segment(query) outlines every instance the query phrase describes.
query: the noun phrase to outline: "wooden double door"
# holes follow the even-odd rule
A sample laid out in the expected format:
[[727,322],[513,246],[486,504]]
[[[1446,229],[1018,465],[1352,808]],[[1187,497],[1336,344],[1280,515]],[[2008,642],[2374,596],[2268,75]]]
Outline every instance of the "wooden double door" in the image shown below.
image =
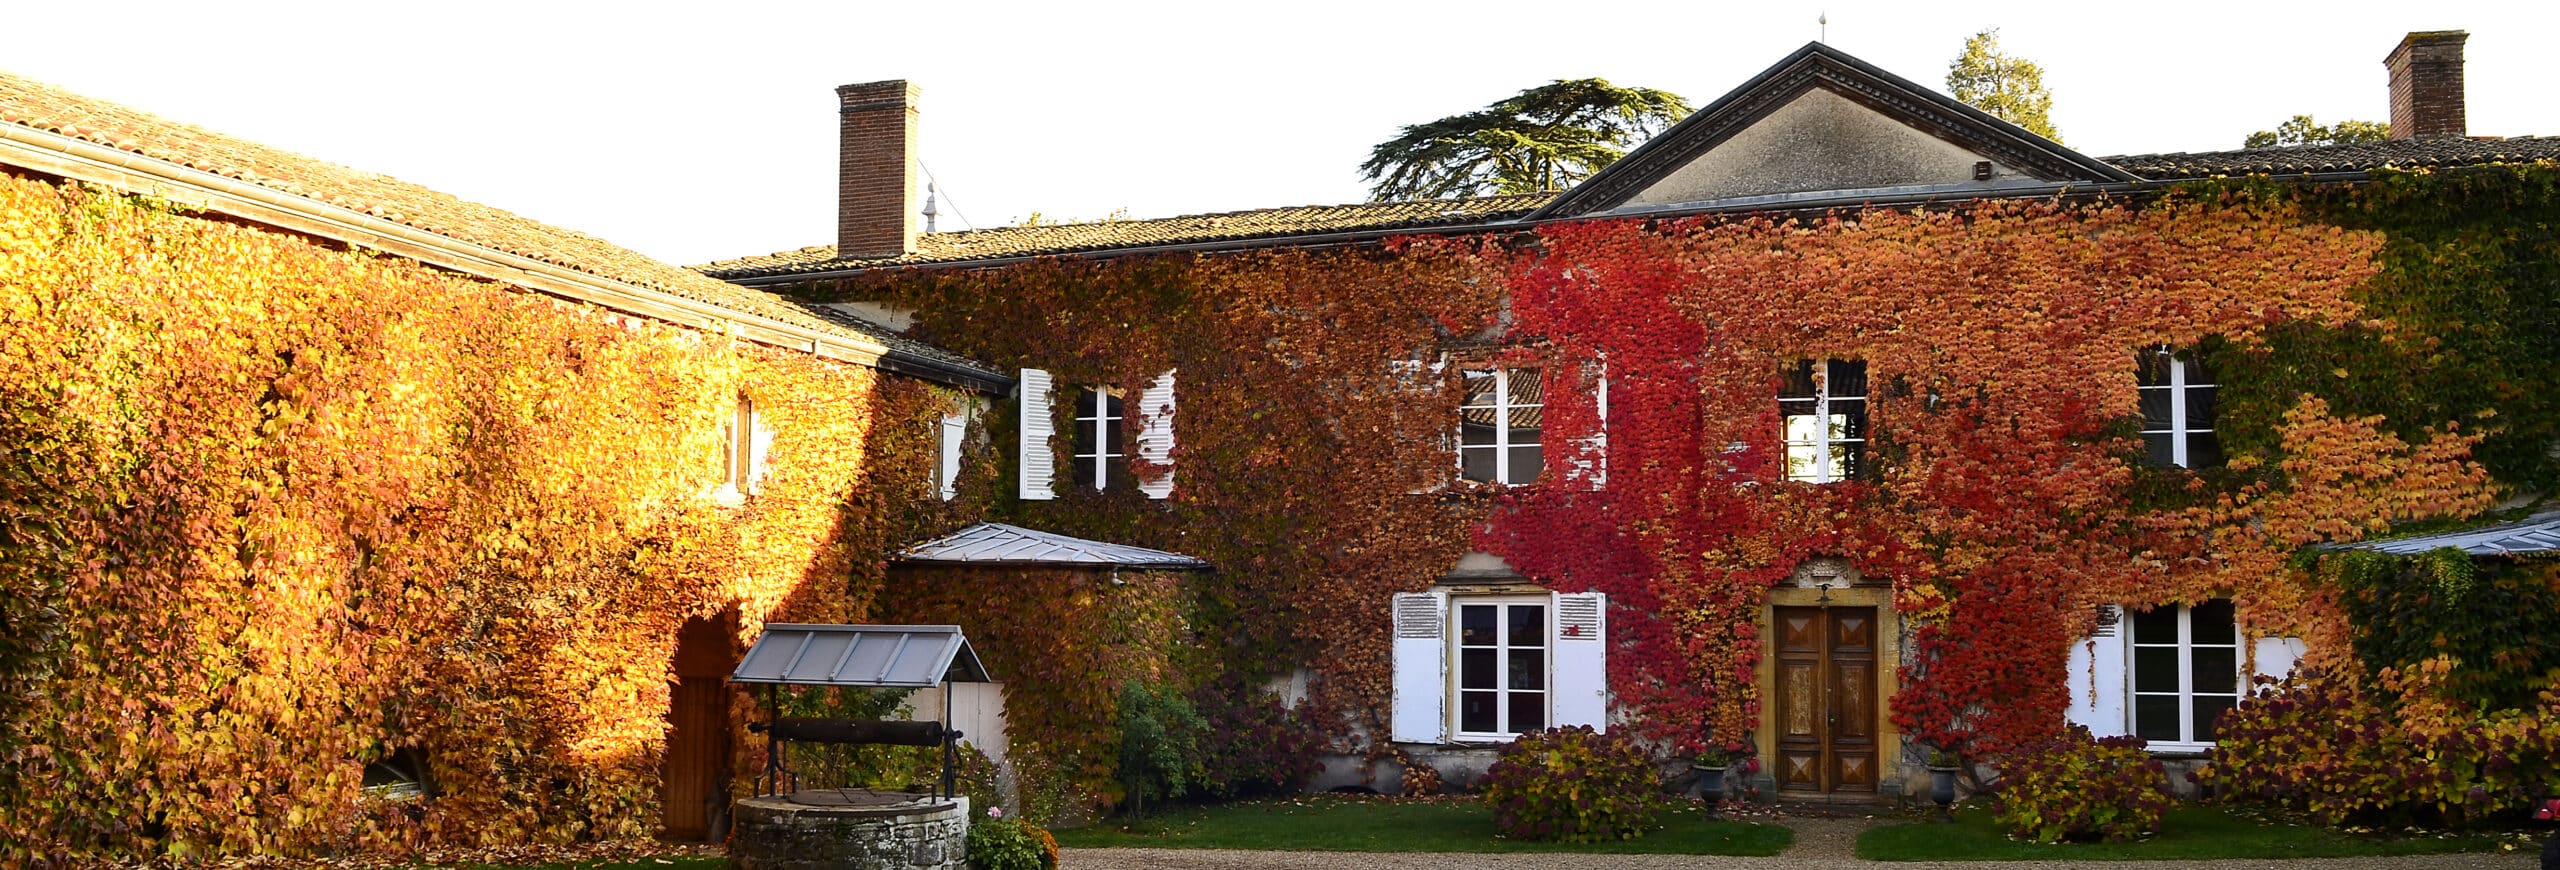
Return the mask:
[[1773,609],[1775,772],[1776,785],[1781,791],[1803,795],[1875,795],[1879,782],[1878,619],[1875,607],[1777,607]]

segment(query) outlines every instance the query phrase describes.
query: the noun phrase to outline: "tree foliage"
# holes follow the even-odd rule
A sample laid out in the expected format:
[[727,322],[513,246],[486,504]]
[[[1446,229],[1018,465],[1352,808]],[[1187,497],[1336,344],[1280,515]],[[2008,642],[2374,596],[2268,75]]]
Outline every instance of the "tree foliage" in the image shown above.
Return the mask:
[[2052,97],[2042,81],[2041,67],[2032,61],[2002,53],[1997,40],[1998,28],[1988,28],[1968,38],[1960,55],[1951,63],[1946,83],[1951,94],[1961,101],[2059,144],[2061,137],[2049,118]]
[[1396,137],[1375,146],[1361,170],[1376,201],[1533,193],[1560,189],[1618,160],[1630,143],[1651,136],[1686,116],[1692,109],[1683,98],[1662,90],[1617,86],[1598,78],[1556,81],[1526,90],[1474,112],[1404,127]]
[[2342,145],[2386,141],[2390,135],[2389,125],[2383,121],[2345,120],[2333,125],[2318,124],[2311,114],[2295,115],[2274,130],[2254,132],[2246,137],[2243,147],[2249,149],[2317,145]]

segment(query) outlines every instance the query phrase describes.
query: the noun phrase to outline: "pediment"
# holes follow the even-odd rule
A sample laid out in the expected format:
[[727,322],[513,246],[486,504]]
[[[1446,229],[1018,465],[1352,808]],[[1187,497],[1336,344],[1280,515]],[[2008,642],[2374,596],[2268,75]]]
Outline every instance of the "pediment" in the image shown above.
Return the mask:
[[1985,195],[2071,183],[2104,184],[2136,181],[2133,176],[1824,45],[1814,42],[1645,143],[1620,161],[1589,177],[1528,218],[1542,220],[1723,203],[1749,204],[1862,193]]

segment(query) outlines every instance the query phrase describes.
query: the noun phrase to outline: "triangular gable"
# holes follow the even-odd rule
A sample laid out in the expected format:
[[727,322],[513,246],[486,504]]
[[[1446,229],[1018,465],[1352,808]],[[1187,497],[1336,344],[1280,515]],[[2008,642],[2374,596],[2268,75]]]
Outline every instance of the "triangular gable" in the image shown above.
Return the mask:
[[[1617,210],[1848,191],[1931,190],[1996,192],[2004,187],[2135,182],[2134,176],[1815,41],[1588,178],[1525,219],[1538,220],[1586,216]],[[1992,178],[1979,178],[1979,164],[1988,162]]]

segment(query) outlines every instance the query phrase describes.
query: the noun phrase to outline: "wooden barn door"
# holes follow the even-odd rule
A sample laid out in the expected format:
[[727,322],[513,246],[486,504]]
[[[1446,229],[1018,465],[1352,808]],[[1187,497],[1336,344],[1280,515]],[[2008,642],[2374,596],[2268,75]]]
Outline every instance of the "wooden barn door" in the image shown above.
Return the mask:
[[728,787],[729,728],[728,711],[731,691],[725,680],[735,665],[730,656],[732,625],[727,619],[712,621],[690,620],[682,631],[673,664],[677,681],[672,688],[668,717],[670,728],[662,772],[662,825],[668,839],[699,841],[721,838]]
[[1879,762],[1877,687],[1877,609],[1870,607],[1778,607],[1773,610],[1776,664],[1774,693],[1777,736],[1777,785],[1782,791],[1800,794],[1872,796],[1877,790]]

